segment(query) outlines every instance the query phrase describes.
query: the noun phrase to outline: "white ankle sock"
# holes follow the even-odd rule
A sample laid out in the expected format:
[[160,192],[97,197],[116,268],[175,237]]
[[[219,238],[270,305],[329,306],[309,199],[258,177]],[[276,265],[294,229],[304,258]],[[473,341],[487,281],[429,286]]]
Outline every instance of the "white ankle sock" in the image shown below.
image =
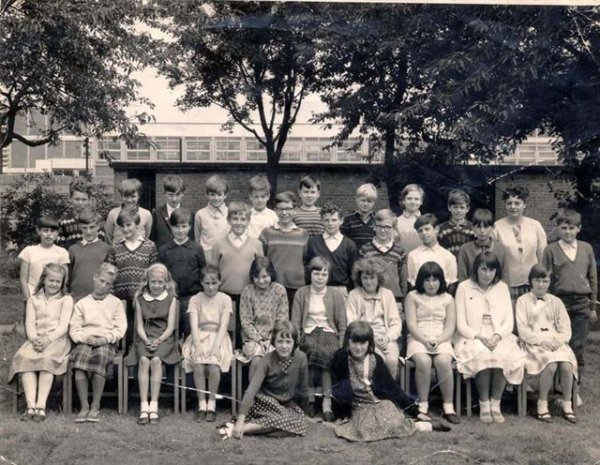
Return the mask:
[[209,399],[207,405],[207,410],[210,411],[215,411],[216,409],[216,400],[214,399]]
[[207,409],[207,403],[206,399],[203,399],[199,401],[199,405],[198,410],[201,411],[206,411]]
[[140,407],[140,412],[148,412],[149,410],[149,406],[148,402],[141,402]]
[[479,404],[480,409],[480,413],[486,412],[490,412],[490,401],[480,401]]
[[149,411],[152,412],[157,412],[158,410],[158,402],[156,401],[151,401],[149,404]]
[[537,410],[538,414],[548,413],[548,401],[546,400],[538,400],[537,403]]
[[443,403],[443,410],[445,414],[455,414],[454,405],[451,403]]
[[418,421],[414,423],[415,427],[416,430],[420,432],[431,432],[433,427],[432,424],[433,423],[421,421]]
[[495,412],[499,412],[501,411],[500,406],[500,400],[492,399],[490,401],[490,405],[491,411]]
[[418,402],[418,408],[419,412],[424,413],[428,413],[428,410],[429,404],[426,400],[426,402]]
[[573,410],[572,403],[571,401],[565,402],[567,401],[563,401],[562,404],[563,412],[572,412]]

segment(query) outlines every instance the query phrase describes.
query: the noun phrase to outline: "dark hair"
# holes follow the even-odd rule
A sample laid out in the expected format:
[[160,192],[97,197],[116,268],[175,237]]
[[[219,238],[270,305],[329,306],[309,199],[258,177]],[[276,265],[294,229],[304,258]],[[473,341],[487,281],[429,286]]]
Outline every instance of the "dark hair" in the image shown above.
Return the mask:
[[308,271],[312,273],[312,271],[316,270],[320,270],[319,271],[324,269],[331,270],[331,265],[330,261],[326,258],[322,256],[314,256],[310,261],[308,267]]
[[368,346],[367,353],[370,354],[374,353],[375,347],[374,333],[369,323],[357,320],[350,323],[347,327],[344,335],[343,346],[344,350],[348,350],[349,341],[358,342],[368,342]]
[[417,231],[422,227],[426,225],[430,225],[435,228],[438,224],[438,220],[436,216],[435,215],[431,213],[427,213],[427,214],[420,215],[416,220],[414,224],[414,229]]
[[83,177],[76,177],[70,182],[69,187],[69,192],[71,197],[73,196],[74,192],[78,192],[86,194],[90,198],[92,194],[92,183],[87,179]]
[[129,207],[127,208],[121,208],[121,209],[117,217],[116,224],[121,227],[128,222],[133,222],[137,225],[140,225],[141,219],[137,208],[133,207]]
[[287,320],[277,320],[274,324],[271,334],[271,344],[275,347],[275,341],[278,335],[282,335],[285,337],[290,337],[294,342],[294,351],[298,347],[299,343],[298,335],[298,331],[295,325],[291,321]]
[[300,190],[304,187],[309,188],[316,187],[319,192],[320,190],[320,181],[316,178],[310,175],[306,175],[301,178],[299,184],[298,190]]
[[207,265],[201,269],[200,272],[200,281],[204,280],[207,275],[211,275],[212,274],[216,275],[219,281],[221,281],[221,274],[219,268],[213,265]]
[[531,269],[528,276],[528,280],[531,285],[532,280],[538,278],[546,278],[550,277],[551,273],[551,271],[547,268],[541,264],[535,264]]
[[48,263],[43,267],[41,275],[35,288],[34,293],[40,292],[38,291],[43,288],[45,281],[49,271],[60,273],[62,274],[61,290],[61,294],[64,295],[67,293],[66,284],[66,272],[65,268],[61,265],[57,263]]
[[485,251],[478,254],[475,258],[471,272],[470,277],[471,280],[479,284],[478,277],[478,271],[481,266],[484,265],[488,268],[495,269],[496,273],[492,282],[492,284],[496,284],[501,280],[502,276],[502,272],[501,265],[498,258],[495,253],[489,251]]
[[560,225],[564,223],[574,226],[581,226],[582,222],[581,214],[574,210],[568,209],[559,213],[556,219],[557,225]]
[[99,213],[93,210],[86,209],[81,212],[77,217],[78,223],[86,225],[93,224],[99,224],[102,219]]
[[460,189],[452,189],[448,195],[448,206],[464,203],[468,206],[470,205],[470,198],[468,194],[464,190]]
[[432,277],[438,279],[440,284],[436,295],[444,294],[447,290],[447,284],[445,278],[444,273],[440,265],[436,262],[432,261],[428,261],[422,265],[419,269],[415,282],[415,288],[419,294],[425,294],[424,283],[426,279]]
[[326,214],[334,215],[332,214],[337,213],[339,218],[343,221],[343,210],[341,206],[331,201],[328,201],[324,203],[324,204],[321,208],[321,210],[320,214],[322,219]]
[[484,208],[479,208],[474,211],[472,218],[472,225],[477,226],[482,225],[486,227],[493,226],[494,222],[494,216],[492,212],[488,209]]
[[185,186],[182,178],[178,175],[166,175],[163,181],[163,187],[165,192],[171,192],[175,193],[179,192],[183,194],[185,191]]
[[276,281],[276,271],[271,261],[268,257],[264,256],[257,256],[253,261],[250,268],[250,276],[251,280],[257,277],[263,270],[267,272],[271,278],[272,283]]
[[47,214],[43,214],[39,220],[37,224],[37,228],[40,229],[45,229],[43,228],[57,230],[59,229],[59,224],[58,220],[55,216]]
[[509,197],[513,197],[521,199],[524,202],[526,202],[529,196],[529,191],[526,187],[518,186],[513,186],[504,190],[502,197],[505,202]]
[[191,217],[191,212],[184,208],[180,207],[173,210],[169,219],[169,225],[174,227],[180,224],[189,224]]

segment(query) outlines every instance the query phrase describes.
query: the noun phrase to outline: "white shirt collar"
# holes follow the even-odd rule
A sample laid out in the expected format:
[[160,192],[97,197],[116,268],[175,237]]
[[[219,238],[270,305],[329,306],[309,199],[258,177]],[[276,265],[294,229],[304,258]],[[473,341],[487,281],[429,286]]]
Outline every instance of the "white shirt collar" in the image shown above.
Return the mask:
[[146,301],[150,302],[155,300],[158,301],[162,301],[168,297],[168,293],[165,289],[160,295],[155,297],[150,295],[148,292],[144,292],[142,296]]
[[100,240],[99,239],[97,236],[94,240],[90,241],[84,240],[86,239],[81,239],[81,244],[85,246],[86,245],[94,243]]
[[248,236],[246,232],[239,236],[235,234],[231,231],[228,235],[231,242],[235,244],[240,244],[245,242]]
[[561,239],[559,241],[559,245],[564,249],[570,250],[569,249],[573,250],[577,250],[577,240],[576,240],[571,243],[570,244]]

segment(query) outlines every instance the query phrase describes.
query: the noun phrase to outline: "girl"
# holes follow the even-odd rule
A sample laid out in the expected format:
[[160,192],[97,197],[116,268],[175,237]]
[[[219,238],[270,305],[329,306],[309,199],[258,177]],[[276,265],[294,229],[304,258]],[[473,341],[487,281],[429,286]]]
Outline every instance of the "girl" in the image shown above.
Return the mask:
[[300,348],[306,353],[310,369],[309,374],[309,415],[314,416],[315,410],[315,400],[314,383],[320,374],[323,393],[322,413],[324,421],[333,421],[334,417],[331,405],[331,383],[330,366],[335,352],[341,345],[346,325],[346,316],[344,299],[340,291],[336,288],[326,286],[329,276],[330,262],[323,257],[317,256],[310,261],[309,268],[311,284],[300,288],[295,295],[292,310],[292,321],[296,327],[300,328]]
[[[343,348],[336,352],[332,366],[332,372],[336,382],[333,388],[333,395],[340,404],[351,407],[351,419],[335,426],[334,430],[337,436],[353,441],[373,441],[390,438],[399,438],[411,435],[418,431],[430,431],[434,429],[431,422],[420,421],[416,422],[406,417],[403,412],[410,407],[411,401],[405,393],[399,389],[386,368],[382,358],[375,351],[375,341],[373,329],[366,321],[356,321],[349,324],[344,337]],[[435,430],[448,431],[448,426],[436,425]]]
[[346,308],[347,322],[358,321],[365,321],[370,324],[375,334],[376,352],[384,358],[387,367],[394,380],[397,376],[399,351],[398,339],[401,335],[402,323],[399,315],[398,308],[393,292],[386,288],[382,287],[386,279],[386,270],[384,262],[377,258],[366,258],[355,262],[353,268],[352,279],[358,286],[349,293]]
[[523,377],[524,356],[518,346],[516,337],[513,333],[514,319],[508,286],[500,280],[501,274],[501,267],[498,259],[493,252],[482,252],[475,259],[470,279],[459,284],[456,296],[457,326],[457,339],[454,346],[458,370],[467,378],[474,377],[480,401],[480,420],[485,423],[501,423],[505,421],[500,408],[501,397],[507,381],[514,385],[520,384]]
[[424,191],[420,185],[416,184],[408,184],[402,190],[399,197],[399,202],[404,212],[399,216],[396,225],[396,236],[395,240],[407,254],[414,249],[421,245],[422,241],[414,228],[414,224],[416,220],[421,214],[420,209],[424,200]]
[[454,385],[453,381],[452,368],[453,349],[450,341],[456,329],[456,313],[454,300],[447,292],[447,287],[442,268],[435,262],[431,261],[423,264],[417,274],[415,289],[408,294],[406,301],[406,320],[409,332],[406,358],[414,361],[416,365],[415,382],[419,399],[419,414],[426,418],[428,414],[428,398],[431,381],[432,362],[436,369],[443,400],[444,419],[457,425],[460,421],[454,410],[453,401]]
[[307,405],[308,377],[308,364],[306,355],[298,349],[298,333],[296,327],[288,320],[278,320],[273,327],[271,343],[276,349],[260,359],[242,401],[236,424],[228,423],[220,431],[224,439],[231,437],[241,439],[244,434],[263,434],[279,430],[298,435],[304,435],[307,428],[307,422],[303,412]]
[[256,257],[252,263],[250,270],[250,276],[253,283],[246,286],[241,293],[239,309],[242,333],[243,353],[252,360],[250,367],[250,380],[252,378],[258,362],[262,357],[274,349],[271,343],[272,329],[277,320],[288,320],[288,311],[289,307],[286,290],[281,284],[275,282],[276,272],[270,259],[266,257]]
[[[180,359],[179,349],[176,344],[174,335],[177,313],[177,302],[174,282],[166,267],[160,263],[154,263],[144,274],[144,279],[137,293],[134,301],[136,330],[133,347],[127,358],[127,365],[137,365],[139,360],[138,375],[141,405],[138,424],[155,424],[159,422],[158,405],[162,376],[162,363],[173,364],[177,363]],[[148,404],[149,373],[151,369],[150,388],[151,400]]]
[[[191,298],[188,306],[188,310],[192,332],[183,344],[182,351],[184,359],[183,366],[186,373],[193,371],[194,382],[198,393],[199,406],[194,419],[199,422],[205,419],[209,422],[214,422],[216,418],[216,397],[222,372],[229,372],[232,356],[232,343],[227,331],[230,318],[232,314],[232,302],[229,296],[219,291],[221,276],[219,270],[215,266],[209,265],[201,269],[201,283],[204,290],[198,293]],[[209,395],[207,403],[205,394],[207,387],[207,379]]]
[[526,355],[525,366],[528,375],[540,375],[539,399],[537,405],[538,419],[545,422],[553,422],[548,409],[548,394],[554,382],[555,371],[559,370],[561,383],[563,416],[569,423],[576,423],[577,419],[573,411],[571,401],[573,382],[573,376],[577,379],[578,375],[576,356],[568,344],[571,337],[571,329],[569,317],[562,301],[547,292],[550,285],[550,271],[541,265],[534,265],[529,274],[529,281],[533,291],[522,296],[517,300],[516,315],[518,331]]
[[[99,411],[101,398],[105,384],[107,366],[112,363],[116,352],[115,345],[125,334],[127,327],[127,321],[123,305],[118,298],[110,294],[118,272],[115,266],[104,262],[94,276],[94,287],[92,293],[77,302],[70,323],[69,335],[76,345],[70,356],[71,365],[73,369],[77,391],[81,406],[81,410],[74,421],[78,423],[88,422],[95,423],[99,422]],[[88,377],[90,373],[92,380],[92,405],[88,404]]]
[[16,373],[20,373],[27,404],[27,408],[22,420],[30,420],[43,421],[46,417],[45,409],[47,400],[55,375],[61,375],[67,371],[68,355],[71,345],[67,334],[69,321],[73,310],[73,300],[69,295],[65,295],[66,272],[63,266],[57,263],[50,263],[43,267],[39,281],[32,295],[27,301],[25,322],[26,326],[27,340],[14,355],[9,375],[9,382]]

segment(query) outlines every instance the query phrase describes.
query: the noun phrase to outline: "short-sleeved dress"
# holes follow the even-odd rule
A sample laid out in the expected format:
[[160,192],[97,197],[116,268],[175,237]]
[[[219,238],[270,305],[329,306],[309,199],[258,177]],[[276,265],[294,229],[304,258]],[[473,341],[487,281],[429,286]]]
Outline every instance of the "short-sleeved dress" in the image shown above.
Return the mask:
[[232,300],[226,293],[218,292],[214,297],[208,297],[203,291],[191,297],[188,307],[188,313],[197,313],[200,333],[200,348],[195,348],[192,334],[188,337],[182,346],[182,353],[184,358],[183,367],[187,374],[191,372],[194,364],[217,364],[223,373],[229,371],[233,354],[232,343],[229,334],[224,335],[216,357],[211,357],[210,352],[217,336],[221,318],[224,313],[232,314]]
[[23,249],[17,258],[29,265],[29,274],[27,278],[27,284],[31,295],[33,295],[45,265],[49,263],[57,263],[61,265],[67,265],[70,261],[68,252],[64,248],[54,245],[47,247],[37,244],[38,245],[28,246]]
[[35,328],[38,337],[50,336],[52,339],[52,333],[60,327],[64,327],[65,333],[51,342],[43,352],[37,352],[29,340],[25,341],[15,354],[12,361],[9,377],[9,382],[16,373],[39,371],[45,371],[57,376],[67,371],[68,355],[71,348],[71,343],[66,331],[73,309],[73,299],[68,295],[58,295],[47,298],[43,290],[41,290],[29,299],[28,305],[33,305],[35,313]]
[[[149,339],[156,339],[162,335],[167,328],[169,315],[169,310],[174,298],[165,291],[161,295],[155,298],[146,293],[136,299],[141,310],[144,327],[146,334]],[[162,342],[154,352],[148,351],[144,343],[139,337],[136,330],[134,337],[134,343],[130,352],[127,357],[127,365],[137,365],[139,358],[142,356],[149,358],[157,357],[163,362],[167,364],[176,364],[181,358],[178,347],[175,342],[175,337],[174,333]]]
[[[443,333],[446,314],[446,309],[452,301],[452,297],[447,293],[440,294],[432,297],[419,293],[416,291],[410,291],[408,298],[412,298],[415,302],[416,310],[417,325],[422,333],[427,337],[437,338]],[[450,341],[444,342],[438,346],[437,350],[433,351],[429,350],[424,344],[417,340],[409,333],[407,345],[407,353],[406,357],[409,358],[418,353],[427,353],[432,355],[439,354],[446,354],[455,355]]]

